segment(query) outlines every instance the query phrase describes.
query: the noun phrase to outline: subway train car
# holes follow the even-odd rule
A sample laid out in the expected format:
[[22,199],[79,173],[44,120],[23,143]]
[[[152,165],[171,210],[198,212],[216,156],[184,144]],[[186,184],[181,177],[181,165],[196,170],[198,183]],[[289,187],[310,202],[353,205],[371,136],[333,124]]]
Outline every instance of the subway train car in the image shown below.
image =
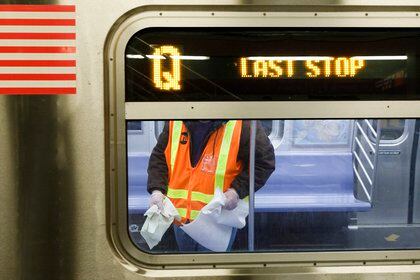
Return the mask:
[[[414,1],[230,1],[126,1],[47,1],[3,0],[0,6],[0,162],[0,279],[142,279],[155,278],[178,279],[420,279],[420,93],[420,1]],[[218,179],[225,186],[228,161],[239,163],[241,196],[246,218],[241,226],[217,226],[227,231],[214,231],[209,223],[197,228],[194,237],[205,249],[181,249],[177,231],[188,228],[207,214],[190,205],[208,205],[218,197]],[[187,157],[185,170],[214,178],[214,194],[203,194],[192,188],[169,190],[168,183],[182,148],[189,156],[194,139],[187,125],[208,124],[219,128],[200,144],[207,147],[196,165]],[[161,188],[168,198],[188,201],[188,208],[177,206],[176,213],[187,220],[182,224],[170,221],[156,246],[151,246],[143,230],[151,230],[150,194],[152,181],[163,182]],[[216,243],[228,236],[230,249],[219,249],[202,244]],[[237,148],[238,158],[229,157],[229,147]],[[156,176],[156,157],[160,157],[160,173]],[[237,208],[222,212],[230,216]]]

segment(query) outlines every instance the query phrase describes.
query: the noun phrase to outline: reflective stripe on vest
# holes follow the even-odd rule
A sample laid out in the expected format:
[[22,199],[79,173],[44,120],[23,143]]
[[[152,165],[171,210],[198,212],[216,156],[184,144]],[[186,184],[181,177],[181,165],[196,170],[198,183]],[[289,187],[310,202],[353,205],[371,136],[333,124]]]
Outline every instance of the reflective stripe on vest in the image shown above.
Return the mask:
[[224,179],[225,175],[228,158],[233,132],[236,124],[236,121],[228,121],[225,128],[222,142],[219,154],[215,175],[215,184],[214,189],[215,191],[218,187],[221,192],[223,192]]
[[[201,212],[196,210],[191,210],[190,215],[191,220],[195,220],[198,215]],[[186,217],[187,211],[187,209],[185,208],[177,208],[178,212],[181,217]]]
[[[183,189],[176,189],[168,188],[167,196],[174,199],[186,199],[188,195],[188,191]],[[192,200],[201,202],[207,204],[210,202],[213,197],[213,195],[205,194],[200,192],[192,191],[191,198]]]
[[[231,120],[226,123],[220,150],[219,153],[215,172],[214,189],[215,191],[218,187],[223,192],[224,183],[228,157],[233,134],[237,121]],[[177,155],[180,138],[182,130],[182,121],[173,121],[170,157],[171,171],[173,171],[176,157]],[[206,194],[201,192],[193,191],[191,193],[191,201],[196,201],[208,204],[212,199],[214,194]],[[169,198],[178,199],[188,199],[188,190],[182,189],[176,189],[168,188],[167,195]],[[178,211],[181,217],[186,217],[187,212],[187,208],[177,208]],[[190,218],[194,220],[200,211],[192,210],[191,208]]]
[[171,171],[173,171],[177,152],[178,150],[179,143],[182,129],[182,121],[174,121],[173,124],[172,134],[171,145],[171,158],[170,163],[171,167]]

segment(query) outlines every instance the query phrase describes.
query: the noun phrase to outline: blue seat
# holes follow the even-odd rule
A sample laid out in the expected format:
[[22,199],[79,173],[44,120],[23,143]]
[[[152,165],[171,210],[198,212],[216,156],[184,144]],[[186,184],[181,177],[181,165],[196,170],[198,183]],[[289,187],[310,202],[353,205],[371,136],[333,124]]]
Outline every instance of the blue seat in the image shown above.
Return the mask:
[[[344,154],[322,154],[318,155],[298,154],[276,155],[276,170],[269,179],[264,187],[255,194],[255,212],[261,212],[343,212],[366,211],[371,208],[370,203],[358,200],[354,195],[354,182],[352,166],[352,157],[350,153]],[[148,157],[141,154],[128,156],[128,186],[129,194],[128,203],[129,213],[144,213],[148,207],[148,199],[149,195],[146,190]]]
[[293,154],[281,155],[276,157],[276,170],[269,179],[264,187],[257,191],[255,197],[255,212],[317,212],[321,211],[332,212],[368,211],[371,207],[370,203],[358,200],[354,195],[354,182],[352,164],[352,156],[349,152],[345,154],[329,154],[311,155],[305,154],[301,155],[297,154]]

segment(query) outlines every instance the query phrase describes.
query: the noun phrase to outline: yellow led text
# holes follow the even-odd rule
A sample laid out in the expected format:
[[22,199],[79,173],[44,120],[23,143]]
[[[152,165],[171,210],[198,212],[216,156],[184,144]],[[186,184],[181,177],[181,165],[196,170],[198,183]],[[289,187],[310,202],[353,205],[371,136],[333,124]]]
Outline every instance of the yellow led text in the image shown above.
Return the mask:
[[[153,54],[153,81],[156,87],[162,90],[181,90],[180,81],[181,77],[180,64],[180,54],[177,48],[173,46],[166,45],[156,49]],[[171,67],[170,71],[163,71],[162,62],[170,58]]]
[[264,78],[269,77],[275,78],[283,76],[292,77],[294,73],[293,65],[293,61],[291,60],[284,61],[280,60],[258,60],[250,61],[246,58],[240,58],[241,69],[241,77],[245,78],[250,77],[258,78],[260,77]]
[[[349,77],[353,77],[366,66],[365,61],[361,59],[349,57],[327,57],[320,59],[294,60],[290,59],[286,60],[279,60],[257,59],[249,60],[246,58],[240,58],[240,74],[242,78],[275,78],[284,77],[293,78],[295,75],[300,77],[303,75],[310,78],[322,78],[337,77],[342,78]],[[303,69],[305,72],[299,74],[299,69]]]

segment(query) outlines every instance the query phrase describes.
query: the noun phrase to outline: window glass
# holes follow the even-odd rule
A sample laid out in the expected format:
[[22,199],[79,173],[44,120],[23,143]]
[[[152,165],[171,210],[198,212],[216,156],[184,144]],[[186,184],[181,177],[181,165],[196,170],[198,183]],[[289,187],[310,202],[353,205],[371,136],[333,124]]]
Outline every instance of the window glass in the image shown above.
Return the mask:
[[418,99],[417,76],[419,66],[418,51],[420,33],[418,29],[376,28],[367,29],[313,28],[266,29],[238,28],[210,28],[206,29],[182,28],[163,29],[155,28],[143,30],[134,35],[127,45],[125,55],[126,101],[213,101],[340,100],[393,100]]
[[[405,126],[405,120],[403,119],[385,119],[381,121],[381,140],[390,141],[396,140],[400,138],[403,135]],[[372,124],[374,129],[377,129],[377,122],[375,119]]]
[[261,123],[263,127],[265,132],[267,135],[268,136],[272,133],[273,125],[273,121],[271,120],[261,120]]
[[[407,123],[409,140],[390,147],[381,147],[380,153],[367,135],[377,120],[360,120],[267,120],[259,121],[241,120],[185,121],[160,121],[163,125],[156,144],[139,153],[134,142],[143,140],[128,134],[127,158],[128,198],[128,230],[132,240],[140,250],[153,253],[209,252],[208,247],[215,252],[226,250],[230,252],[258,252],[273,251],[277,252],[351,250],[419,249],[420,226],[417,213],[420,193],[420,179],[417,170],[420,163],[417,155],[419,140],[415,135],[416,120],[397,120],[395,124]],[[152,249],[147,245],[153,243],[151,235],[140,233],[149,230],[159,231],[152,222],[152,210],[147,214],[151,217],[147,223],[145,213],[149,208],[151,200],[159,210],[160,194],[156,192],[151,196],[150,192],[161,190],[169,199],[177,211],[171,212],[166,200],[163,207],[165,214],[157,225],[168,224],[163,236]],[[281,145],[276,149],[266,130],[271,125],[271,135],[276,123],[284,123]],[[255,157],[251,152],[250,130],[255,123]],[[215,182],[222,177],[224,198],[215,191]],[[246,197],[254,187],[254,204],[249,209],[249,201]],[[249,215],[244,221],[237,217],[247,212],[254,217],[254,223],[250,224]],[[171,213],[180,214],[181,222],[170,222]],[[249,170],[253,170],[255,181],[249,184]],[[152,126],[159,121],[141,121],[147,126]],[[150,138],[147,133],[155,134],[155,130],[150,129],[141,137]],[[243,199],[237,202],[235,192]],[[168,183],[168,172],[172,173]]]
[[127,123],[127,130],[132,131],[130,130],[134,130],[141,131],[142,129],[141,121],[132,121]]

